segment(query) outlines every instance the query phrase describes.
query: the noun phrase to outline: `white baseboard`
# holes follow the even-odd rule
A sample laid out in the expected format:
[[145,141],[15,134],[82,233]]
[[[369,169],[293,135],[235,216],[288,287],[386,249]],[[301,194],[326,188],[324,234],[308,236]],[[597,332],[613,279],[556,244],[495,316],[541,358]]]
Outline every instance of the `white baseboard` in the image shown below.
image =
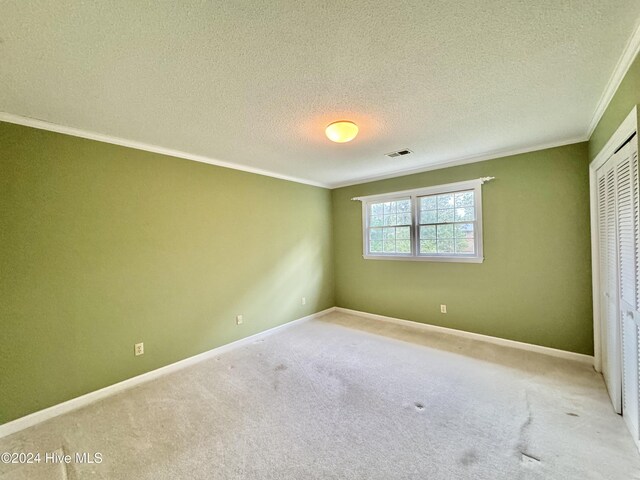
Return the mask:
[[593,366],[594,362],[593,356],[531,344],[506,339],[454,329],[411,321],[339,307],[335,307],[335,311],[371,319],[393,323],[412,327],[428,331],[448,334],[508,347],[520,349],[569,360],[576,361]]
[[68,412],[81,408],[104,398],[165,375],[177,371],[228,351],[252,343],[257,339],[261,338],[303,322],[318,318],[334,311],[335,306],[327,309],[292,321],[284,324],[244,338],[168,365],[128,379],[123,381],[72,399],[0,425],[0,439],[7,436]]

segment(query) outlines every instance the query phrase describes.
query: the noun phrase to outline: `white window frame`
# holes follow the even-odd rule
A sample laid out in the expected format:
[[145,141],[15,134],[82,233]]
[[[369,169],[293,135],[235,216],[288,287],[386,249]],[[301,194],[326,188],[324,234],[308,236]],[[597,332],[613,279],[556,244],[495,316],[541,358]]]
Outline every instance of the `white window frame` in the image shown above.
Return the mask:
[[[352,198],[362,202],[362,217],[363,259],[413,261],[450,262],[473,263],[482,263],[484,259],[483,253],[482,184],[495,177],[485,177],[479,179],[402,191]],[[474,223],[474,254],[441,254],[419,255],[419,198],[423,196],[458,192],[473,189],[474,196],[475,220],[467,223]],[[371,204],[398,200],[410,198],[412,207],[411,244],[411,253],[369,253],[369,212]]]

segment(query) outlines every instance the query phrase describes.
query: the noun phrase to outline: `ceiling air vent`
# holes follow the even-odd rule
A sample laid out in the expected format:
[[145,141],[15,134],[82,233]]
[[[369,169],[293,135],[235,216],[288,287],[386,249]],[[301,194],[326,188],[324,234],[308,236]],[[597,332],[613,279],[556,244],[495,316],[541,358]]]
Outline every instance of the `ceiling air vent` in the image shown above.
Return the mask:
[[413,153],[411,150],[407,149],[402,149],[404,150],[401,150],[385,154],[387,156],[391,158],[393,158],[406,155]]

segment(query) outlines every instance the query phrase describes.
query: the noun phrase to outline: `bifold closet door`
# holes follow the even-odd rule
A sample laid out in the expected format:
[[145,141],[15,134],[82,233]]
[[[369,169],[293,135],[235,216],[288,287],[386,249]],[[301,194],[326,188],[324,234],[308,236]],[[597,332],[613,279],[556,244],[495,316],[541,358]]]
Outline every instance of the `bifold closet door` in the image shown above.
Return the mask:
[[600,279],[600,309],[602,356],[602,372],[614,410],[618,413],[622,413],[622,386],[621,371],[618,290],[618,242],[616,196],[616,178],[614,158],[611,158],[605,165],[598,170],[598,220]]
[[635,441],[640,449],[640,198],[637,138],[635,136],[615,152],[615,154],[597,171],[598,225],[600,284],[602,367],[603,375],[615,410],[622,415]]
[[639,223],[638,158],[635,137],[633,142],[629,142],[614,155],[615,160],[618,238],[619,301],[621,332],[622,395],[622,411],[624,419],[636,442],[640,442],[640,391],[639,384],[640,360],[639,353],[640,333],[639,324],[640,316],[639,307],[640,303],[639,272]]

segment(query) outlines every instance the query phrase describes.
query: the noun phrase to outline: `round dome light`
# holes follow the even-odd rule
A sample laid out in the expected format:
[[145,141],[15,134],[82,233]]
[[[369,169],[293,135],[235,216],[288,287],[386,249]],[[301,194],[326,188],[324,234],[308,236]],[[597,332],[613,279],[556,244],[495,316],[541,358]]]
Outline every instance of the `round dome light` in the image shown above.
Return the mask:
[[357,135],[359,130],[357,125],[355,123],[348,121],[337,121],[328,125],[325,130],[326,136],[332,141],[338,143],[344,143],[353,140]]

